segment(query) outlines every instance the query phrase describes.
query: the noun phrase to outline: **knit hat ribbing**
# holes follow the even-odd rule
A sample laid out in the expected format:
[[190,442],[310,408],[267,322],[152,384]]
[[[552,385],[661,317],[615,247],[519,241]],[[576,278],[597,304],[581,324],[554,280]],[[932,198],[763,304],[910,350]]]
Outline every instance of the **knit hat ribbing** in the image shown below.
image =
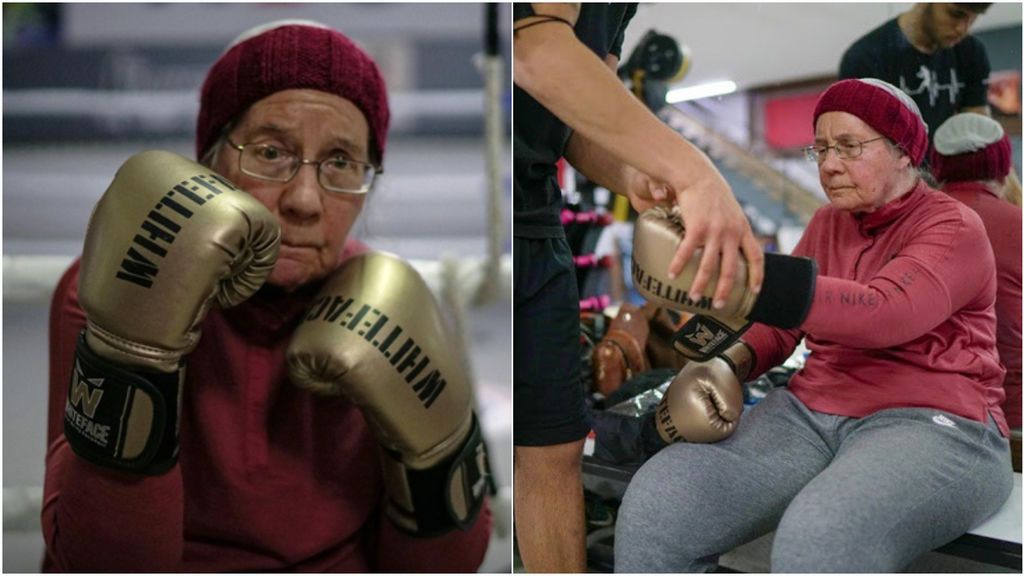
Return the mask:
[[918,166],[923,159],[928,147],[927,128],[915,102],[894,86],[881,80],[867,78],[842,80],[829,87],[819,99],[815,108],[813,120],[815,126],[821,114],[834,111],[846,112],[856,116],[905,151],[910,158],[914,166]]
[[936,130],[933,148],[930,152],[929,159],[932,172],[936,179],[941,182],[996,180],[1006,177],[1009,173],[1011,165],[1011,146],[1008,138],[1000,124],[987,116],[975,113],[962,113],[950,117]]
[[196,158],[202,158],[214,143],[225,125],[258,101],[274,93],[290,89],[313,89],[336,95],[351,101],[365,116],[370,132],[372,160],[382,164],[390,115],[384,79],[377,66],[368,54],[347,37],[321,24],[305,21],[285,20],[262,25],[245,32],[234,41],[211,68],[202,87],[196,134]]

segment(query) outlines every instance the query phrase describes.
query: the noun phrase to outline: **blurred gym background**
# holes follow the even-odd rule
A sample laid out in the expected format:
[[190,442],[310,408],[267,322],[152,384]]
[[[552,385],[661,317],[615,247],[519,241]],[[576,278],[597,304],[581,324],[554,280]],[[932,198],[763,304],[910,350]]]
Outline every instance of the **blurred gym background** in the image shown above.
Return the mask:
[[207,70],[231,39],[254,25],[284,18],[312,19],[334,27],[363,45],[381,66],[389,88],[392,116],[385,175],[371,197],[354,233],[372,247],[391,251],[413,261],[443,304],[468,353],[475,378],[477,403],[500,493],[493,501],[495,531],[482,572],[511,571],[510,499],[511,467],[510,134],[510,5],[456,4],[3,4],[3,414],[3,572],[38,572],[43,548],[39,517],[44,465],[47,380],[47,323],[51,293],[60,274],[79,252],[90,212],[123,160],[143,149],[167,149],[192,158],[198,91]]

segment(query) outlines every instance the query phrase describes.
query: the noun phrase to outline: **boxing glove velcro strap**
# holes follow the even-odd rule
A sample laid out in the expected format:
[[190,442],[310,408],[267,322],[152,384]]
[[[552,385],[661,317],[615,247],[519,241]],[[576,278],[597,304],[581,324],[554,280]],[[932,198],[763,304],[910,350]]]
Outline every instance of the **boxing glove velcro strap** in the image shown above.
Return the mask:
[[770,253],[764,253],[764,281],[756,302],[747,317],[750,320],[785,329],[799,328],[808,315],[813,299],[818,269],[814,259]]
[[[415,537],[435,537],[455,529],[466,530],[471,527],[482,505],[487,490],[489,473],[485,446],[478,422],[474,414],[469,434],[461,448],[449,458],[428,469],[418,470],[402,466],[412,505],[412,510],[408,510],[393,499],[388,511],[405,517],[393,517],[397,526]],[[402,457],[396,453],[389,452],[390,456],[397,459]]]
[[741,319],[725,319],[702,315],[694,315],[673,335],[672,344],[675,349],[689,360],[693,361],[704,362],[719,355],[735,343],[750,326],[752,322]]
[[84,330],[78,340],[64,418],[64,433],[73,451],[82,458],[100,466],[147,475],[160,475],[170,470],[178,459],[178,398],[184,369],[169,373],[128,370],[95,354],[86,343]]

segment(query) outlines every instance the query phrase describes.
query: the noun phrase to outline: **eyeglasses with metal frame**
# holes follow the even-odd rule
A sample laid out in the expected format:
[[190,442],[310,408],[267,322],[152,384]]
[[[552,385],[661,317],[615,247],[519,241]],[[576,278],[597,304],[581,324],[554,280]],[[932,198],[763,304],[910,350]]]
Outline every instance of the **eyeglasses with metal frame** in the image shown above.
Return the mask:
[[304,164],[316,165],[319,184],[327,191],[338,193],[357,194],[367,194],[371,189],[376,176],[383,173],[382,167],[349,158],[341,154],[334,154],[322,159],[306,159],[278,145],[258,143],[238,144],[226,138],[228,145],[240,152],[239,159],[239,169],[242,173],[255,178],[282,183],[291,181]]
[[885,135],[872,139],[863,141],[849,140],[843,140],[837,141],[833,146],[817,145],[810,146],[803,148],[804,153],[807,160],[820,164],[824,162],[827,156],[829,149],[834,149],[839,159],[848,160],[859,157],[863,151],[863,145],[872,142],[885,139]]

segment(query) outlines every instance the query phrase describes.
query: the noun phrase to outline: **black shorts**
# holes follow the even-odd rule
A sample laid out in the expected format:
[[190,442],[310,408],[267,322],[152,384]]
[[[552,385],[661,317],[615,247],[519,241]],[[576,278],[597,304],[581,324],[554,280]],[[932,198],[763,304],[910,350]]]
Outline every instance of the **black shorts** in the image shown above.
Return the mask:
[[514,445],[542,446],[566,443],[583,439],[590,429],[581,376],[580,363],[581,359],[579,300],[575,268],[570,250],[564,238],[531,238],[515,237],[513,246],[514,318]]

